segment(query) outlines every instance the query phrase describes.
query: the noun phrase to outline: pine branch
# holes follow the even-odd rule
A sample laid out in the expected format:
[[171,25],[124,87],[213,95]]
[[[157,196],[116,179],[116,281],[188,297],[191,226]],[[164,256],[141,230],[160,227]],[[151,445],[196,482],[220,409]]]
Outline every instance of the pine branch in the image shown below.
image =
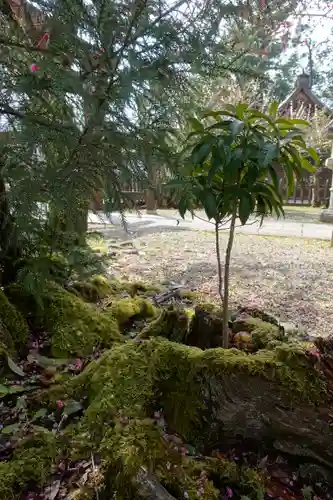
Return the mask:
[[[104,97],[100,99],[99,103],[96,110],[96,114],[100,112],[101,109],[107,100],[110,91],[114,83],[115,75],[117,71],[123,55],[127,47],[132,42],[131,37],[132,30],[137,20],[140,16],[143,11],[146,7],[148,0],[143,0],[139,8],[135,12],[130,23],[123,43],[120,49],[115,63],[113,69],[108,86],[104,94]],[[77,144],[70,155],[68,160],[64,166],[65,170],[72,163],[80,148],[84,140],[91,128],[91,117],[88,122],[78,140]]]
[[65,55],[61,52],[53,50],[40,48],[41,47],[26,44],[22,44],[17,42],[13,42],[5,39],[4,38],[0,38],[0,45],[4,45],[3,46],[16,48],[24,50],[28,52],[35,52],[52,56],[62,56]]
[[69,130],[74,132],[77,131],[76,127],[72,125],[58,124],[40,117],[38,117],[32,114],[25,114],[18,111],[5,104],[5,105],[0,106],[0,115],[10,116],[31,122],[47,128],[56,130],[62,133],[68,133]]

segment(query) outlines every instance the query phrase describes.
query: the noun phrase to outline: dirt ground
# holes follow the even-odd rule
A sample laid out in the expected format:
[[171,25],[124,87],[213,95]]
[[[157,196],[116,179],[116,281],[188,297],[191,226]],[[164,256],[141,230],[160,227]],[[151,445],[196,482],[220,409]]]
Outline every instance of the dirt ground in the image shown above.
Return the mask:
[[[328,242],[290,238],[254,236],[237,234],[235,240],[232,257],[231,276],[231,305],[254,305],[274,314],[284,321],[291,321],[304,328],[312,335],[328,335],[332,332],[333,310],[333,251]],[[216,263],[214,237],[212,233],[200,231],[165,231],[142,235],[132,240],[135,249],[119,250],[110,267],[110,272],[115,274],[157,283],[171,283],[184,284],[186,288],[202,291],[214,300],[218,300]],[[228,235],[222,232],[221,237],[221,251],[223,256]],[[110,237],[106,242],[109,247]]]

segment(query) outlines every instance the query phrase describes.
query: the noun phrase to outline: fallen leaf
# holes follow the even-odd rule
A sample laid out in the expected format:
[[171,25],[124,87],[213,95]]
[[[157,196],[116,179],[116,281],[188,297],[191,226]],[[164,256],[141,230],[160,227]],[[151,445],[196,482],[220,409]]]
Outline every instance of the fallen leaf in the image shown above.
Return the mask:
[[36,425],[31,425],[32,429],[39,433],[50,433],[51,431],[45,427]]
[[13,361],[11,357],[7,355],[7,360],[9,368],[15,373],[20,376],[23,377],[25,376],[25,374],[21,368]]
[[266,469],[268,457],[268,455],[267,455],[262,459],[261,459],[258,465],[258,468],[263,470],[267,470]]
[[36,390],[37,386],[25,386],[13,385],[8,388],[8,394],[14,394],[19,393],[32,391]]
[[42,408],[36,412],[32,419],[32,421],[37,420],[37,419],[45,417],[47,414],[47,409],[43,408]]
[[31,363],[37,363],[40,367],[44,368],[55,367],[59,367],[65,365],[69,363],[69,359],[54,359],[48,358],[37,353],[30,353],[27,357],[28,362]]
[[13,434],[18,430],[20,426],[19,423],[14,423],[16,424],[11,424],[7,426],[3,427],[2,431],[2,434],[6,434],[7,435]]
[[74,401],[70,401],[65,405],[64,409],[64,413],[67,413],[65,414],[70,415],[78,412],[83,409],[83,407],[81,403],[73,400]]
[[60,480],[56,480],[46,489],[45,494],[45,500],[55,500],[59,492],[60,486],[61,486],[61,482]]
[[9,388],[5,386],[2,384],[0,384],[0,398],[1,398],[8,394],[9,392]]

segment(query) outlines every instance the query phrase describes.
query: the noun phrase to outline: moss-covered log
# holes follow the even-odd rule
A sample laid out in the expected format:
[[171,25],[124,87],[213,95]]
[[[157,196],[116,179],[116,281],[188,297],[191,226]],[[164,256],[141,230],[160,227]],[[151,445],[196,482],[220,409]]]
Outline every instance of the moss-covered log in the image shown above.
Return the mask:
[[10,351],[14,346],[21,347],[27,341],[28,335],[28,326],[20,312],[10,302],[2,290],[0,288],[0,343],[3,343]]
[[138,336],[141,339],[147,339],[151,337],[164,337],[175,342],[185,343],[188,332],[189,322],[189,315],[185,309],[171,305],[165,309],[162,309],[160,313],[156,319],[152,321],[142,330]]
[[[218,461],[223,470],[213,474],[211,467],[217,466],[213,459],[202,459],[200,463],[183,454],[184,443],[190,443],[197,453],[209,454],[211,450],[248,440],[266,448],[278,450],[333,468],[333,427],[328,408],[332,402],[321,363],[300,344],[280,344],[274,348],[250,354],[234,349],[209,349],[205,351],[160,339],[133,341],[115,347],[98,361],[91,363],[85,371],[61,387],[53,388],[49,395],[51,400],[83,396],[88,395],[87,408],[80,424],[72,434],[73,446],[78,456],[91,452],[91,447],[101,455],[107,473],[108,483],[116,493],[124,489],[131,492],[118,498],[136,498],[135,479],[141,467],[152,472],[175,498],[183,498],[186,491],[191,499],[195,499],[200,473],[196,472],[195,464],[207,474],[203,499],[219,499],[216,477],[225,485],[254,500],[262,498],[262,480],[258,474],[254,478],[255,471],[240,471],[234,464]],[[170,434],[179,436],[176,446]]]
[[7,289],[6,293],[14,304],[29,321],[33,328],[43,329],[48,333],[52,352],[55,357],[84,356],[91,354],[97,349],[110,346],[115,342],[121,342],[125,340],[120,333],[116,318],[111,314],[102,313],[94,304],[89,304],[79,297],[65,290],[61,286],[49,282],[44,288],[43,293],[40,298],[41,305],[37,303],[33,296],[29,295],[18,286],[14,285]]

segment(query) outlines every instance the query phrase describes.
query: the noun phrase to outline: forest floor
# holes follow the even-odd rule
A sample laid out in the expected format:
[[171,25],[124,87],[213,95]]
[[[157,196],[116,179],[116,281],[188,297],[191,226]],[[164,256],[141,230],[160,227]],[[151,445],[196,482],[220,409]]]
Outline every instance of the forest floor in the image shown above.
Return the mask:
[[[333,267],[332,249],[324,241],[301,238],[291,238],[256,236],[237,234],[235,240],[232,256],[231,271],[231,307],[238,305],[254,305],[277,316],[282,321],[290,321],[297,325],[306,329],[309,334],[326,336],[332,332],[333,312],[333,289],[332,285]],[[119,239],[112,239],[112,230],[101,245],[100,251],[108,250],[112,255],[110,270],[111,274],[122,275],[129,278],[165,284],[181,284],[187,289],[193,289],[207,294],[210,300],[218,301],[215,244],[214,234],[207,231],[179,231],[157,228],[153,233],[139,235],[131,240],[134,247],[128,246],[121,248]],[[221,232],[221,252],[223,257],[228,234]]]

